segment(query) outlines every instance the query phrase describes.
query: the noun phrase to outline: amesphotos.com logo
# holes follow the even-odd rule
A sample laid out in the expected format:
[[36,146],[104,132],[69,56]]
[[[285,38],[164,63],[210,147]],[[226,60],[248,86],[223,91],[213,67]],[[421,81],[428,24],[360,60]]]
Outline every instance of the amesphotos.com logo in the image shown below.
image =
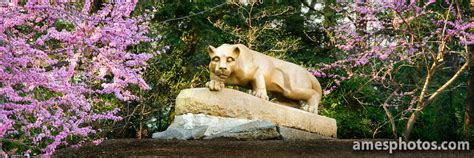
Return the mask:
[[352,147],[354,151],[360,151],[381,150],[385,150],[389,152],[389,153],[393,153],[393,151],[400,150],[398,151],[405,150],[458,150],[462,151],[463,150],[470,150],[469,141],[444,141],[440,143],[433,141],[423,141],[419,140],[415,141],[404,141],[401,137],[397,140],[377,141],[354,141]]

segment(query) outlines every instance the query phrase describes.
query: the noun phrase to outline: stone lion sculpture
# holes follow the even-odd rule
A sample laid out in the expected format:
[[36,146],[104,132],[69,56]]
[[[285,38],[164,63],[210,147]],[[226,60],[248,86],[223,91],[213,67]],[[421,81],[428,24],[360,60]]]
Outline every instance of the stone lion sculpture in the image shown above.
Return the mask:
[[276,102],[299,108],[306,111],[317,114],[318,110],[318,105],[322,96],[322,92],[320,84],[314,76],[304,68],[298,65],[271,57],[261,53],[251,50],[247,47],[241,44],[224,44],[216,48],[210,45],[208,48],[208,53],[211,59],[209,66],[210,70],[210,81],[205,84],[212,91],[218,91],[222,89],[227,85],[235,85],[250,88],[253,95],[263,99],[268,100],[267,90],[275,96]]

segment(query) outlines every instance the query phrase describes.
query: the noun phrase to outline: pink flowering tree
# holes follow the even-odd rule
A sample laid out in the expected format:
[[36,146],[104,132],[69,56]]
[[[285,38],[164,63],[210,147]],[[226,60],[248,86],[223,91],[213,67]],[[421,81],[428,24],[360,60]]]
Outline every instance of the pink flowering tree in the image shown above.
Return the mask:
[[82,9],[68,3],[57,1],[52,6],[50,1],[36,1],[32,0],[21,6],[14,3],[0,3],[0,148],[5,144],[16,144],[17,148],[8,150],[17,154],[43,153],[48,157],[60,146],[78,145],[87,141],[93,141],[98,144],[102,139],[94,136],[101,131],[95,122],[114,121],[122,119],[117,114],[118,108],[111,103],[110,99],[103,99],[112,97],[124,102],[139,98],[126,88],[132,85],[137,85],[141,90],[150,88],[140,76],[147,65],[146,61],[153,55],[143,52],[133,52],[130,48],[142,42],[152,42],[147,36],[148,28],[145,16],[130,17],[131,13],[134,9],[136,1],[121,3],[114,3],[108,4],[96,12],[90,14],[90,7],[91,1],[87,0]]
[[[368,78],[379,87],[391,91],[391,95],[387,97],[383,105],[389,123],[392,127],[393,136],[398,138],[396,121],[406,120],[402,136],[408,139],[418,116],[423,109],[455,82],[457,78],[463,74],[471,62],[469,46],[474,43],[474,23],[462,11],[463,5],[453,2],[441,2],[429,1],[421,4],[414,1],[372,1],[368,2],[348,3],[339,3],[333,8],[341,18],[336,26],[326,30],[334,34],[334,43],[340,51],[334,56],[340,59],[330,64],[322,64],[320,69],[314,70],[314,76],[333,78],[333,83],[325,90],[325,94],[329,94],[339,86],[343,81],[355,78]],[[397,77],[401,70],[405,69],[410,66],[422,74],[413,74],[411,79]],[[440,74],[446,69],[453,69],[454,73],[446,79],[442,79],[446,73]],[[402,104],[408,104],[408,107],[393,113],[392,106],[396,109],[403,108]],[[413,81],[417,75],[421,75],[422,81]]]

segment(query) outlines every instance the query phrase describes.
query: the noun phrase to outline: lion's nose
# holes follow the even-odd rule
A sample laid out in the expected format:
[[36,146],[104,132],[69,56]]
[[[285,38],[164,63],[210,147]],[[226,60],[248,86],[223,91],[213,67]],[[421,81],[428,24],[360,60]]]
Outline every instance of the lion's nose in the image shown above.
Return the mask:
[[219,70],[226,70],[228,68],[224,67],[219,67]]

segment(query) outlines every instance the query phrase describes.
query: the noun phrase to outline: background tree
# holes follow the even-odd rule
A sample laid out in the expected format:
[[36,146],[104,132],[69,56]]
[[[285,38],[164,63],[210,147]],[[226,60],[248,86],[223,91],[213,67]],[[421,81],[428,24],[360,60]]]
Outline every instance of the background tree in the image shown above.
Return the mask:
[[[471,60],[466,55],[472,49],[464,46],[472,45],[472,22],[467,21],[471,13],[466,7],[469,1],[431,2],[417,1],[417,3],[383,3],[379,1],[363,3],[340,3],[333,0],[327,0],[322,3],[311,0],[288,1],[272,0],[238,2],[226,0],[215,1],[199,0],[188,1],[139,0],[133,10],[129,4],[121,10],[132,15],[113,18],[115,7],[110,8],[107,0],[90,1],[79,1],[64,8],[69,14],[56,14],[55,10],[35,8],[39,21],[15,15],[30,14],[30,12],[14,11],[15,16],[10,16],[10,10],[2,10],[5,14],[0,14],[0,31],[7,32],[0,39],[0,47],[12,46],[10,42],[5,42],[5,38],[20,37],[34,50],[45,51],[49,59],[59,61],[50,63],[21,65],[24,60],[18,60],[17,66],[23,69],[44,68],[45,72],[54,72],[71,67],[70,60],[77,61],[73,75],[67,76],[62,82],[86,87],[95,91],[104,89],[102,84],[113,85],[108,94],[80,94],[91,107],[91,115],[121,109],[113,116],[122,116],[120,121],[105,121],[107,117],[100,117],[103,121],[89,121],[86,125],[92,129],[102,128],[102,132],[97,133],[88,139],[74,137],[66,140],[69,144],[106,137],[120,138],[124,137],[141,138],[150,137],[153,132],[165,130],[173,118],[175,99],[181,89],[203,87],[209,76],[207,66],[209,59],[205,50],[208,45],[218,46],[224,43],[243,43],[265,54],[304,66],[316,76],[325,90],[325,95],[321,103],[320,114],[337,119],[339,138],[391,138],[410,133],[410,139],[437,140],[456,140],[465,138],[464,133],[470,133],[468,118],[470,105],[467,88],[468,74],[463,66]],[[2,129],[16,128],[19,135],[23,132],[21,128],[2,122],[0,132],[8,133],[8,139],[3,139],[3,149],[11,151],[15,148],[17,152],[27,151],[19,140],[30,142]],[[43,94],[59,98],[65,96],[48,89],[30,89],[8,85],[0,81],[0,88],[11,87],[17,92],[25,89],[28,93]],[[124,62],[126,72],[133,72],[125,83],[120,76],[123,71],[106,71],[100,66],[89,66],[99,64],[117,66]],[[68,40],[75,32],[85,39],[81,42],[70,44],[75,40]],[[97,62],[99,55],[113,57],[110,63]],[[73,54],[80,52],[78,59],[61,49],[73,47]],[[2,67],[0,73],[9,74],[12,70]],[[68,20],[47,21],[50,16]],[[3,95],[0,103],[13,102]],[[156,55],[147,60],[150,56],[141,54],[148,51]],[[0,114],[14,120],[8,111]],[[7,48],[1,52],[21,52]],[[40,60],[27,59],[29,62],[47,60],[45,56]],[[87,72],[96,77],[82,78]],[[20,6],[26,5],[26,1],[20,1]],[[36,148],[31,152],[43,152]],[[114,20],[119,20],[118,25],[113,24]],[[407,132],[407,127],[411,127],[411,132]],[[145,60],[148,67],[144,70]],[[20,24],[11,19],[20,20]]]
[[[226,1],[175,1],[171,2],[156,1],[140,2],[137,10],[153,13],[152,30],[157,38],[161,38],[160,47],[170,47],[161,55],[150,60],[150,67],[145,73],[144,77],[152,90],[140,92],[144,102],[132,102],[127,105],[127,113],[124,124],[119,124],[121,137],[146,137],[155,131],[164,130],[173,118],[174,99],[182,88],[203,87],[208,75],[207,65],[209,60],[204,50],[209,45],[219,45],[223,43],[244,43],[256,50],[272,56],[302,65],[312,70],[321,82],[327,94],[321,104],[321,114],[335,118],[338,122],[340,138],[366,138],[373,137],[382,138],[397,137],[406,130],[408,120],[420,98],[427,72],[434,61],[430,51],[438,53],[439,46],[435,39],[440,38],[432,33],[445,25],[438,25],[439,19],[445,16],[449,5],[440,2],[427,5],[426,3],[406,3],[379,5],[364,3],[353,5],[328,1],[321,4],[310,1],[294,1],[291,6],[279,1],[259,1],[255,3],[230,3]],[[462,139],[463,121],[465,98],[467,74],[461,72],[457,80],[445,89],[446,93],[438,93],[419,116],[411,133],[413,137],[428,140],[447,140]],[[456,74],[465,62],[460,54],[465,52],[457,34],[463,32],[469,33],[469,29],[452,31],[446,44],[450,49],[446,54],[426,88],[430,95]],[[464,20],[469,13],[462,7],[458,9],[462,14],[456,14]],[[303,17],[303,25],[299,22],[291,22],[291,16]],[[447,22],[455,22],[454,16],[450,15]],[[347,31],[355,30],[356,35]],[[447,29],[453,28],[449,23]],[[421,45],[425,41],[432,41]]]
[[[474,67],[474,62],[470,62],[472,63],[469,67],[469,72],[467,92],[466,103],[465,111],[464,116],[464,127],[463,131],[464,135],[464,139],[471,140],[471,126],[474,122],[473,123],[474,117]],[[474,61],[474,54],[472,50],[472,45],[468,47],[471,50],[470,55],[470,61]],[[470,11],[471,15],[474,10],[474,1],[470,1]],[[470,21],[472,22],[474,21],[474,17],[471,17]],[[457,6],[459,6],[459,2],[457,2]]]
[[138,89],[149,89],[148,84],[142,79],[142,74],[147,65],[146,61],[153,56],[141,51],[134,51],[133,46],[143,42],[153,42],[145,35],[149,32],[144,17],[129,17],[135,6],[135,3],[108,4],[89,15],[90,0],[80,7],[76,8],[75,4],[56,2],[52,6],[49,1],[27,1],[26,4],[8,3],[0,3],[0,146],[3,150],[16,154],[34,154],[43,153],[47,158],[60,146],[78,145],[90,141],[100,143],[105,137],[104,133],[109,132],[108,126],[121,119],[119,112],[122,104],[140,98],[130,91],[132,86]]
[[[397,126],[391,111],[386,105],[391,105],[398,109],[403,109],[403,111],[395,110],[400,124],[405,124],[403,136],[408,139],[421,112],[429,104],[433,102],[452,85],[462,85],[456,79],[463,75],[470,62],[468,45],[472,42],[472,33],[468,32],[473,27],[463,12],[466,8],[456,8],[454,2],[440,2],[435,5],[433,1],[421,4],[413,2],[391,2],[387,3],[381,2],[347,4],[345,10],[340,9],[340,14],[344,14],[349,21],[342,23],[336,27],[336,37],[343,40],[336,46],[345,51],[340,55],[346,58],[317,71],[316,75],[325,76],[320,71],[331,68],[341,68],[346,70],[345,78],[362,77],[369,77],[375,83],[379,83],[384,88],[392,92],[384,103],[384,108],[390,123],[392,127]],[[407,78],[403,72],[412,69],[422,75],[412,75]],[[396,138],[398,132],[393,127],[392,132]],[[369,21],[367,25],[360,25],[360,21]],[[456,107],[449,107],[441,111],[452,110]],[[364,15],[353,19],[351,15]],[[390,21],[393,27],[386,27]],[[403,104],[408,102],[408,106],[404,108]],[[405,102],[403,98],[413,100]],[[367,26],[371,28],[366,30]]]

